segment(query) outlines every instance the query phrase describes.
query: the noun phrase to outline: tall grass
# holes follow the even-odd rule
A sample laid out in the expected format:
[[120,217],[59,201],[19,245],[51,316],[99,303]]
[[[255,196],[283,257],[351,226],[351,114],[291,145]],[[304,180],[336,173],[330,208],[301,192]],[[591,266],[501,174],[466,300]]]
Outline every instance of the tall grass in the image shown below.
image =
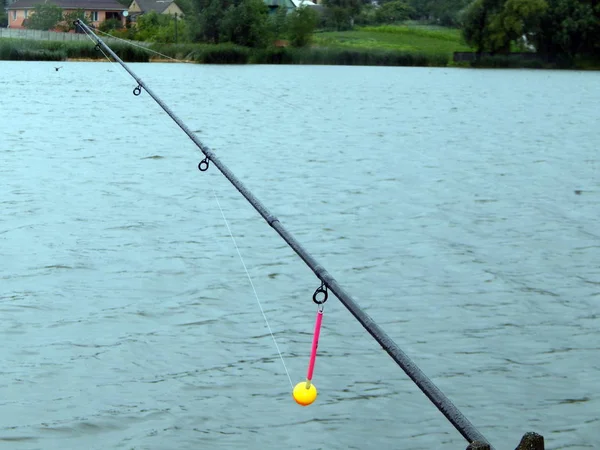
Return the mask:
[[60,61],[66,59],[66,53],[62,50],[43,48],[38,48],[20,45],[15,45],[15,42],[10,42],[13,40],[0,40],[0,60],[32,61]]
[[492,56],[485,56],[477,60],[471,62],[469,66],[476,68],[518,68],[537,69],[553,67],[553,64],[545,63],[541,60],[526,60],[505,55],[496,55]]
[[[185,60],[205,64],[304,64],[327,65],[363,65],[386,66],[447,66],[449,59],[447,55],[400,51],[392,49],[334,48],[280,48],[254,49],[228,44],[211,45],[201,44],[181,44],[177,45],[155,44],[149,47],[153,51],[177,60]],[[0,41],[0,59],[21,60],[36,60],[55,61],[68,59],[104,59],[104,55],[95,49],[95,44],[88,42],[36,41],[8,39]],[[157,56],[144,48],[132,46],[126,43],[116,43],[109,46],[123,60],[129,62],[147,62]]]
[[390,50],[376,50],[370,51],[354,49],[328,48],[284,48],[264,50],[253,54],[250,62],[258,64],[300,64],[323,65],[352,65],[375,66],[447,66],[449,61],[446,55],[432,55]]
[[205,44],[179,44],[175,45],[169,44],[153,44],[150,49],[161,54],[177,60],[184,60],[207,64],[244,64],[248,63],[252,52],[257,50],[231,44],[219,44],[215,45]]
[[[0,59],[5,60],[26,60],[57,61],[69,58],[94,59],[104,59],[105,57],[103,53],[95,49],[95,45],[91,42],[48,41],[44,41],[17,39],[0,39]],[[150,57],[149,53],[143,49],[138,48],[124,43],[115,43],[110,46],[113,51],[122,59],[129,62],[148,62]]]

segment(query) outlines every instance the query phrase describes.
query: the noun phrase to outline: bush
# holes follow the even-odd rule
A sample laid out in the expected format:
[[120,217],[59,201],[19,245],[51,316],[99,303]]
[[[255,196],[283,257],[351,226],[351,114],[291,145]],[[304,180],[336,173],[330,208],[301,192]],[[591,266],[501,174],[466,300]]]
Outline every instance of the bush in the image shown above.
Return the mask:
[[305,6],[297,8],[289,15],[287,20],[288,36],[291,44],[296,47],[303,47],[311,43],[312,35],[319,21],[318,13],[310,7]]
[[[1,40],[0,53],[0,59],[10,60],[49,61],[59,61],[68,58],[104,59],[105,57],[102,52],[95,50],[95,45],[91,42],[84,41],[80,42],[74,41],[43,41],[12,39]],[[150,58],[148,52],[142,49],[125,44],[110,44],[111,49],[122,59],[129,62],[148,62]]]
[[220,33],[220,38],[221,42],[231,42],[238,45],[250,47],[265,47],[273,40],[272,32],[268,18],[268,9],[263,0],[244,0],[236,6],[230,6],[226,11],[221,22]]
[[99,24],[99,30],[106,33],[111,32],[109,31],[119,30],[123,28],[123,25],[121,21],[117,19],[107,19],[109,20],[105,20]]
[[206,45],[199,47],[188,55],[189,59],[199,63],[210,64],[248,64],[250,52],[248,48],[238,46],[229,44],[220,44],[218,45]]

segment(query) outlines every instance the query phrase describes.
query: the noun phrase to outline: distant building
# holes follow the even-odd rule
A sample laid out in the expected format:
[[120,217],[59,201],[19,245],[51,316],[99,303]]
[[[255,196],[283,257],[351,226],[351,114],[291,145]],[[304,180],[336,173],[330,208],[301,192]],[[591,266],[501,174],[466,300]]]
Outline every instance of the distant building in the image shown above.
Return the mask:
[[293,10],[302,6],[316,7],[317,5],[321,3],[321,0],[317,0],[314,2],[310,0],[263,0],[269,9],[269,13],[273,13],[281,8],[285,8],[289,12]]
[[111,19],[115,19],[125,23],[124,14],[124,7],[115,0],[12,0],[8,0],[9,4],[7,9],[8,15],[8,28],[20,29],[25,28],[23,22],[27,20],[36,5],[50,3],[58,6],[63,9],[63,13],[73,12],[80,9],[85,11],[85,14],[91,18],[91,25],[96,27],[105,20]]
[[128,8],[129,16],[134,23],[140,15],[153,11],[160,14],[172,15],[176,17],[183,17],[184,13],[176,3],[174,0],[133,0]]

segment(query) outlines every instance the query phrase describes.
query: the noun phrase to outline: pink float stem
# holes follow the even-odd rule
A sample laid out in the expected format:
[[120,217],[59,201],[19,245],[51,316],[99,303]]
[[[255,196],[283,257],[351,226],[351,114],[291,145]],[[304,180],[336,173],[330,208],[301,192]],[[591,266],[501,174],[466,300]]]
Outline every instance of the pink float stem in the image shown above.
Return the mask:
[[321,326],[323,315],[323,311],[319,310],[317,313],[316,319],[313,339],[310,359],[308,368],[307,379],[309,381],[313,380],[312,379],[316,358],[317,349]]

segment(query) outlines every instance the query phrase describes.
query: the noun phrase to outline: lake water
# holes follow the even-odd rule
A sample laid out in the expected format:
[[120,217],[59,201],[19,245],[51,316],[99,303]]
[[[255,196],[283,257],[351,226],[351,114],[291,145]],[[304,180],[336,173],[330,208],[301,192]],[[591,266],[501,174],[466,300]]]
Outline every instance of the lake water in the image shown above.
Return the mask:
[[[305,379],[316,309],[311,298],[319,283],[312,273],[215,168],[199,173],[200,152],[146,93],[133,97],[134,82],[117,64],[101,63],[44,63],[0,62],[0,449],[462,449],[468,444],[333,296],[327,303],[314,378],[320,397],[307,409],[292,401],[290,384],[220,211],[227,218],[294,383]],[[130,64],[132,68],[226,164],[340,282],[498,450],[515,448],[525,431],[542,433],[548,449],[600,449],[600,74],[590,72],[514,71],[363,67],[211,66],[174,64]]]

